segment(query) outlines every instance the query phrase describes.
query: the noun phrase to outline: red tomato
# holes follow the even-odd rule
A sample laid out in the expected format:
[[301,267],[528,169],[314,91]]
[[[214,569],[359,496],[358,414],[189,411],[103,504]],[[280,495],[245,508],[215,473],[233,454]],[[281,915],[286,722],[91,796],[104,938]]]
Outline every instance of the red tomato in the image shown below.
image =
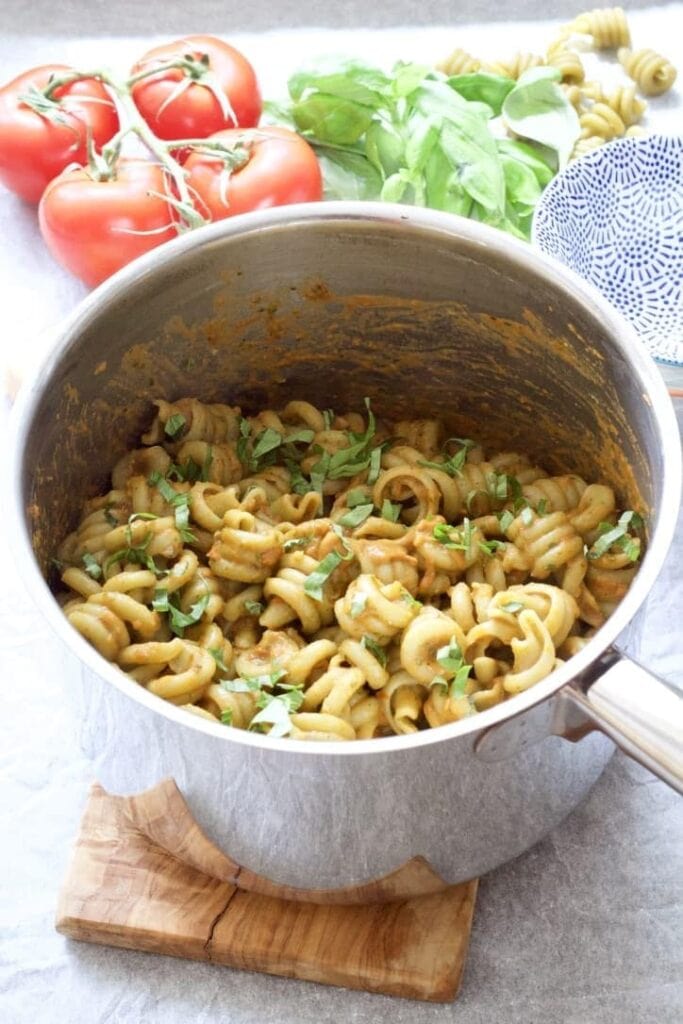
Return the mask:
[[238,130],[230,130],[217,133],[211,137],[233,147],[246,137],[253,139],[249,161],[244,166],[228,174],[222,162],[214,157],[195,152],[191,154],[184,165],[189,189],[197,198],[198,209],[213,220],[217,220],[254,210],[294,203],[320,200],[322,195],[322,178],[320,168],[313,150],[302,137],[284,128],[267,126],[248,133]]
[[[132,69],[131,75],[164,62],[190,55],[198,65],[208,58],[206,85],[191,81],[192,77],[182,69],[171,69],[142,80],[133,87],[132,94],[139,111],[157,136],[166,140],[185,138],[202,138],[220,130],[233,127],[251,127],[257,124],[261,114],[262,104],[259,88],[253,68],[243,55],[225,42],[210,36],[189,36],[183,39],[154,48],[144,55]],[[214,91],[223,95],[228,100],[224,110]]]
[[[175,237],[177,233],[173,226],[174,212],[162,196],[168,192],[163,170],[159,165],[145,160],[123,159],[118,162],[116,179],[96,181],[86,169],[69,170],[53,181],[44,192],[39,208],[39,219],[42,236],[56,260],[89,285],[96,285],[138,256]],[[159,196],[150,195],[150,190],[163,195]]]
[[27,71],[0,89],[0,181],[28,202],[37,203],[48,183],[70,163],[86,163],[86,129],[90,127],[94,142],[99,148],[115,134],[119,126],[116,109],[104,86],[94,79],[84,79],[55,91],[55,99],[59,99],[67,123],[57,123],[45,114],[40,114],[21,101],[20,96],[29,92],[31,84],[44,89],[52,73],[59,74],[73,70],[63,65],[48,65]]

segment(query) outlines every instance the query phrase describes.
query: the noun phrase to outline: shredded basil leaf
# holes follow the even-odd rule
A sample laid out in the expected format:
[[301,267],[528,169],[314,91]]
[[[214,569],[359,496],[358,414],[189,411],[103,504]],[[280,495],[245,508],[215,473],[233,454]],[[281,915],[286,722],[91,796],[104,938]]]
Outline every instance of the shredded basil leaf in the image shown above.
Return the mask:
[[350,617],[355,619],[365,610],[367,603],[368,595],[364,593],[357,593],[352,598],[350,610]]
[[215,648],[209,648],[209,653],[216,663],[218,670],[227,673],[229,670],[224,661],[221,648],[217,647]]
[[221,723],[228,726],[232,726],[233,722],[233,713],[231,708],[221,709],[220,715],[220,719]]
[[83,554],[82,559],[86,573],[94,579],[96,580],[102,578],[102,568],[92,554],[86,552]]
[[396,523],[398,521],[401,511],[401,504],[393,503],[388,499],[384,499],[380,513],[382,518],[388,521]]
[[244,606],[247,612],[252,615],[258,616],[263,613],[264,608],[263,603],[256,601],[247,600],[244,602]]
[[370,636],[366,634],[362,636],[361,646],[367,649],[375,658],[384,669],[387,663],[387,657],[386,652],[379,643]]
[[512,601],[500,606],[502,610],[513,614],[518,612],[524,609],[524,604],[520,602]]
[[304,592],[315,601],[323,602],[323,588],[332,574],[344,559],[342,555],[336,551],[331,551],[319,562],[317,567],[313,572],[309,574],[304,584]]
[[350,491],[349,491],[346,497],[347,508],[352,509],[357,506],[366,504],[368,500],[368,495],[365,489],[361,488],[356,488]]
[[612,546],[616,546],[622,549],[631,561],[637,561],[640,551],[639,539],[631,537],[628,531],[630,527],[635,530],[643,528],[644,523],[643,518],[636,512],[632,510],[627,510],[621,514],[616,525],[602,521],[598,526],[599,536],[587,553],[588,559],[595,560],[607,553]]
[[372,514],[374,506],[371,504],[359,505],[345,513],[338,521],[339,525],[352,529],[360,525]]
[[310,536],[303,536],[305,537],[292,538],[285,541],[282,546],[285,553],[287,553],[293,550],[303,548],[310,544],[313,538]]
[[165,422],[164,431],[167,436],[173,439],[177,437],[186,425],[186,419],[181,413],[175,413]]

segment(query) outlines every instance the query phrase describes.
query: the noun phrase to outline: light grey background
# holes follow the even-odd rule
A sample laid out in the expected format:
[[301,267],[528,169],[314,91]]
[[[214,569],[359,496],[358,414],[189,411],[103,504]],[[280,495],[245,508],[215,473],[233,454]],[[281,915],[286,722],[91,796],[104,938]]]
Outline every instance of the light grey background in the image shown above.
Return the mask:
[[[683,802],[645,771],[618,754],[583,805],[535,849],[482,881],[463,990],[454,1005],[434,1006],[350,992],[154,956],[67,942],[53,931],[56,898],[93,772],[79,748],[65,698],[77,667],[47,630],[16,575],[8,551],[2,550],[4,587],[0,589],[0,647],[2,719],[0,754],[0,1024],[286,1024],[672,1024],[683,1021]],[[373,6],[357,0],[324,6],[311,0],[245,7],[211,0],[156,3],[134,0],[75,2],[0,0],[0,77],[7,78],[29,65],[55,60],[128,66],[147,44],[143,36],[167,37],[192,31],[215,31],[231,38],[236,31],[304,25],[342,26],[356,30],[352,36],[313,34],[244,37],[244,47],[269,84],[283,79],[282,65],[340,43],[386,59],[426,55],[455,45],[454,32],[418,29],[375,34],[364,30],[372,26],[480,22],[457,32],[457,41],[477,51],[488,41],[495,52],[535,48],[534,25],[480,27],[486,18],[540,18],[551,12],[537,0],[504,5],[485,0],[470,4],[393,2]],[[39,334],[71,309],[86,290],[54,264],[43,248],[32,211],[0,189],[0,297],[3,315],[2,349],[18,368],[46,343]],[[642,658],[669,679],[683,683],[683,576],[683,520],[679,520],[677,545],[649,603]],[[676,51],[683,36],[683,5],[633,19],[645,43]],[[564,0],[551,10],[558,20],[575,12],[580,5]],[[103,44],[92,36],[114,35]]]
[[[142,34],[252,31],[309,26],[333,28],[382,28],[401,25],[465,24],[509,20],[529,20],[551,17],[559,19],[572,17],[580,10],[600,6],[598,1],[556,0],[551,4],[542,0],[517,0],[507,3],[495,0],[382,0],[376,3],[366,0],[250,0],[237,3],[226,0],[115,0],[63,0],[58,4],[50,0],[0,0],[0,33],[43,34],[88,36],[103,35],[138,35]],[[636,0],[620,0],[624,9],[644,8],[655,5]],[[611,0],[604,0],[606,6],[611,6]]]

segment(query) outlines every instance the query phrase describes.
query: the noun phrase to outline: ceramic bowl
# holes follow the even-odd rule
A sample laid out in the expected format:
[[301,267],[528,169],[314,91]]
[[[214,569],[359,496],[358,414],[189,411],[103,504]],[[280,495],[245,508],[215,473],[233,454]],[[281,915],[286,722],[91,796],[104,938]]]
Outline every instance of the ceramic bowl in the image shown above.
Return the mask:
[[656,135],[639,138],[624,138],[608,144],[568,165],[547,187],[536,210],[531,239],[544,252],[560,260],[598,288],[607,299],[630,321],[653,357],[678,373],[683,371],[683,137]]

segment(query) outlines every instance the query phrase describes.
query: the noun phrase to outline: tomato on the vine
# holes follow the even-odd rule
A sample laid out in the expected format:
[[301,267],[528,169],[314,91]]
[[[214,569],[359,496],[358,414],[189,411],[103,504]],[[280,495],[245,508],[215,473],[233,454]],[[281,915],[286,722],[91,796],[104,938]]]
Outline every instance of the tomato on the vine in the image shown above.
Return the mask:
[[140,113],[158,137],[167,140],[186,138],[202,138],[221,130],[234,127],[251,127],[257,124],[263,108],[255,71],[243,55],[228,44],[214,37],[201,35],[188,37],[151,49],[132,67],[131,76],[153,69],[155,65],[177,60],[187,66],[168,69],[141,79],[132,86],[133,99]]
[[86,143],[88,128],[95,146],[101,147],[117,132],[119,123],[116,107],[104,86],[96,79],[83,79],[55,90],[54,103],[41,97],[38,91],[48,86],[51,76],[68,73],[71,69],[62,65],[48,65],[26,71],[0,89],[0,179],[6,187],[31,203],[37,203],[48,183],[70,164],[87,162]]
[[140,159],[120,159],[116,166],[114,179],[96,180],[87,168],[68,170],[52,181],[44,193],[39,206],[39,219],[42,235],[49,249],[57,261],[89,285],[96,285],[135,258],[176,236],[174,207],[164,198],[170,194],[163,168],[156,163]]
[[214,221],[250,211],[294,203],[317,201],[322,197],[322,176],[316,156],[309,144],[300,136],[283,127],[264,126],[249,132],[230,130],[217,133],[207,141],[219,141],[233,149],[237,156],[243,150],[245,162],[231,171],[227,169],[222,159],[205,152],[193,152],[185,163],[188,187],[195,198],[199,211]]

